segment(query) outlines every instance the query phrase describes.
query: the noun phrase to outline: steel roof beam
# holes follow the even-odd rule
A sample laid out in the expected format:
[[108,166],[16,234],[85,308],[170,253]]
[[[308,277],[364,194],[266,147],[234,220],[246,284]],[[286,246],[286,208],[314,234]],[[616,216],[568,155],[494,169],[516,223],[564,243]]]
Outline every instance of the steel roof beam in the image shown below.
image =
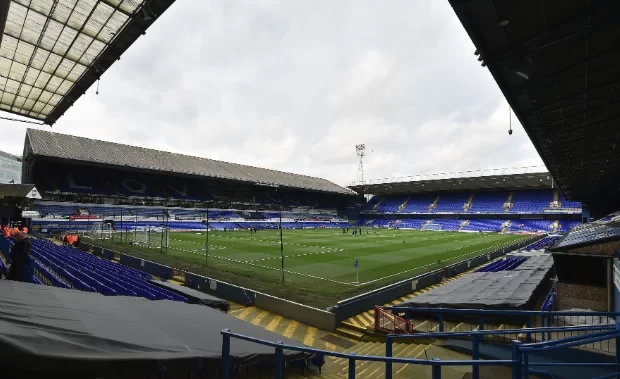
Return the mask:
[[[65,27],[72,30],[78,34],[79,35],[80,33],[97,40],[98,41],[102,43],[106,46],[110,45],[109,44],[109,43],[104,40],[103,40],[96,38],[98,36],[92,36],[87,33],[72,26],[66,23],[70,20],[68,19],[67,18],[67,22],[61,22],[55,19],[53,19],[51,14],[47,15],[26,5],[19,3],[19,4],[27,9],[32,12],[40,15],[43,17],[52,19],[57,22],[64,27]],[[101,2],[103,0],[97,0],[97,2]]]
[[[605,109],[611,106],[620,104],[620,101],[616,101],[612,103],[607,102],[606,104],[600,106],[587,109],[582,112],[556,120],[551,122],[545,123],[544,127],[548,129],[552,125],[566,121],[573,118],[582,116],[584,112],[587,113],[602,109]],[[596,101],[585,102],[582,104],[574,105],[561,108],[557,110],[553,111],[553,113],[563,111],[574,108],[586,106],[594,102],[605,100],[609,100],[609,98],[604,98]]]
[[561,98],[556,101],[541,106],[534,111],[531,112],[530,115],[535,115],[535,112],[539,111],[542,109],[550,107],[556,105],[560,104],[565,101],[569,100],[573,98],[581,96],[585,93],[599,89],[617,85],[620,84],[620,81],[612,81],[614,82],[606,83],[593,87],[589,87],[583,91],[578,92],[565,97]]
[[[1,1],[0,4],[0,32],[4,31],[6,22],[8,17],[9,10],[11,2],[9,1]],[[2,34],[0,34],[0,47],[2,44]]]

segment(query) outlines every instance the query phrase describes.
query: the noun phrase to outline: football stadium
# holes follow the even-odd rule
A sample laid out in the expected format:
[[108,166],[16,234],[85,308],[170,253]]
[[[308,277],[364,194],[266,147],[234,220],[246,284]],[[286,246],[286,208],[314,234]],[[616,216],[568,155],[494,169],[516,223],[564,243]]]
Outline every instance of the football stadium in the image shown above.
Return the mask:
[[[609,1],[546,2],[522,1],[517,5],[487,0],[446,0],[476,48],[473,57],[491,74],[545,165],[451,172],[357,181],[348,187],[317,177],[164,151],[83,137],[47,128],[27,128],[21,157],[0,153],[0,173],[0,284],[0,374],[6,377],[145,378],[455,378],[609,378],[620,377],[620,249],[620,218],[617,138],[617,44],[620,27],[614,20],[620,4]],[[53,125],[116,62],[174,4],[174,0],[86,0],[33,2],[16,0],[0,3],[0,78],[0,109],[22,121]]]

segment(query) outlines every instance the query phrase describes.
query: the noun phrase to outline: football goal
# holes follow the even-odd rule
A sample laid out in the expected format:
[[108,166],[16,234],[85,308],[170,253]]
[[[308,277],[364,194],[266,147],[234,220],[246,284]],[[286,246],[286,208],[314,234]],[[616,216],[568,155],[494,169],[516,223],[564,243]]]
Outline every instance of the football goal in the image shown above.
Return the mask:
[[165,247],[169,247],[169,236],[168,229],[164,227],[138,227],[133,229],[133,244],[148,247],[156,248]]
[[101,222],[96,222],[89,226],[88,231],[84,234],[93,239],[112,239],[112,233],[113,233],[111,225]]

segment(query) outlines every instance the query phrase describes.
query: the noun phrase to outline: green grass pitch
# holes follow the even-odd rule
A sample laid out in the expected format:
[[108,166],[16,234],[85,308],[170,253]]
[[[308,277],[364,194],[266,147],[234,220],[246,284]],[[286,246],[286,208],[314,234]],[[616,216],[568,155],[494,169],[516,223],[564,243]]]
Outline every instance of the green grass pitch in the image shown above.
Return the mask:
[[[261,230],[252,235],[247,231],[209,231],[209,255],[205,254],[206,232],[170,232],[168,249],[149,248],[132,245],[120,244],[120,237],[115,236],[114,242],[104,242],[99,244],[113,245],[114,249],[147,259],[293,300],[316,306],[332,305],[338,300],[401,280],[475,256],[523,238],[519,236],[493,233],[468,233],[374,229],[364,230],[359,236],[343,235],[342,229],[315,229],[311,230],[283,230],[284,284],[282,284],[282,262],[280,248],[280,235],[278,230]],[[359,261],[359,280],[353,263]]]

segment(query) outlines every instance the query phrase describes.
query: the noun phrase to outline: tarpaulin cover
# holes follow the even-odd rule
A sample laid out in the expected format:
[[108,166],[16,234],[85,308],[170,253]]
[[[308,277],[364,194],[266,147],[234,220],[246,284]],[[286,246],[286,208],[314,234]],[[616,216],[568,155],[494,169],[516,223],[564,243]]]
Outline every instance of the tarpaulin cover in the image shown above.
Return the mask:
[[159,280],[152,280],[151,282],[155,285],[165,288],[187,298],[190,304],[200,304],[227,312],[230,308],[229,302],[210,295],[193,289],[175,284],[170,282],[166,282]]
[[551,255],[531,257],[513,271],[485,272],[478,272],[467,274],[456,280],[408,300],[396,307],[433,308],[501,309],[528,309],[535,299],[536,291],[550,271],[553,264]]
[[[22,368],[31,372],[87,374],[93,377],[121,372],[152,372],[163,368],[199,368],[218,367],[221,358],[222,338],[220,332],[227,327],[233,332],[272,341],[282,341],[286,344],[300,345],[293,341],[208,307],[165,300],[153,301],[138,297],[104,296],[94,293],[2,280],[0,284],[0,370]],[[236,365],[250,365],[265,362],[274,362],[274,348],[236,339],[231,339],[231,364]],[[285,350],[285,360],[303,359],[303,354]]]

